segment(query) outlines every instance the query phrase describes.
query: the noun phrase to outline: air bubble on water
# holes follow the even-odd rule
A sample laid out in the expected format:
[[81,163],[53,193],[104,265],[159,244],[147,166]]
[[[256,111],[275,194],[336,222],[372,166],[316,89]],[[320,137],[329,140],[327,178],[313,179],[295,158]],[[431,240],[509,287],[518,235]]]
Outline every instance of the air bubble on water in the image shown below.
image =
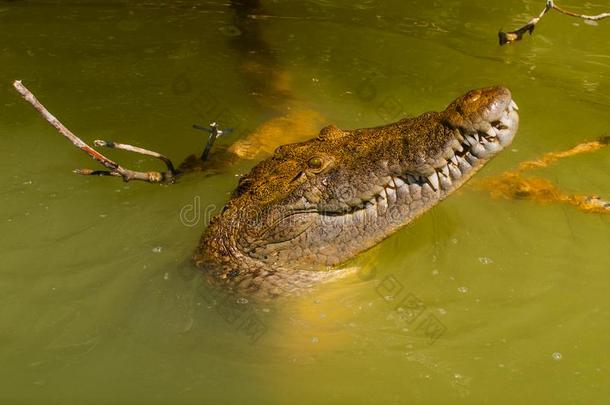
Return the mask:
[[597,26],[599,25],[597,21],[593,20],[584,20],[584,23],[592,26]]
[[99,217],[102,218],[107,218],[107,214],[100,214]]
[[29,185],[33,184],[33,181],[32,180],[28,180],[22,183],[24,185]]
[[433,276],[437,276],[441,273],[437,270],[433,270],[432,273]]
[[317,336],[313,336],[311,339],[311,343],[313,344],[317,344],[319,342],[319,338]]
[[488,265],[493,263],[493,260],[491,258],[487,257],[479,257],[478,259],[481,264]]
[[262,312],[267,313],[271,312],[270,311],[270,309],[268,308],[264,308],[263,307]]
[[443,308],[438,308],[437,310],[440,315],[445,315],[447,314],[447,310]]
[[559,352],[554,352],[552,355],[553,359],[557,361],[561,360],[562,358],[562,354]]
[[165,281],[166,280],[169,280],[169,273],[166,272],[163,277]]
[[162,251],[162,247],[160,246],[156,246],[158,247],[154,247],[152,250],[152,252],[157,253],[161,253]]
[[244,298],[245,297],[241,297],[236,300],[236,302],[239,304],[244,305],[248,303],[248,299]]
[[391,295],[386,295],[388,296],[384,296],[384,299],[387,301],[393,301],[395,297]]
[[462,286],[463,287],[458,287],[457,291],[463,294],[465,294],[469,292],[469,291],[468,287]]

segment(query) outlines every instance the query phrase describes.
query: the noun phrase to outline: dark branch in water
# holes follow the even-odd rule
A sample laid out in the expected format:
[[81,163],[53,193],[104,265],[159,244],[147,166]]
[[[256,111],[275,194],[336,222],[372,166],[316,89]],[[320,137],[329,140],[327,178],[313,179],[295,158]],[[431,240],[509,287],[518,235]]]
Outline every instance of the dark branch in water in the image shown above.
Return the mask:
[[224,134],[226,132],[230,132],[234,131],[230,128],[225,129],[221,129],[217,123],[213,122],[207,128],[200,125],[194,124],[192,128],[208,132],[209,134],[207,142],[203,152],[200,158],[201,161],[207,161],[212,148],[217,138]]
[[610,17],[610,12],[602,13],[598,15],[585,15],[572,12],[564,9],[556,5],[553,0],[547,0],[545,7],[538,16],[533,18],[526,24],[515,31],[505,32],[501,31],[498,33],[500,46],[501,45],[509,44],[521,40],[524,34],[527,33],[532,34],[535,27],[546,13],[552,9],[553,9],[565,15],[580,18],[589,21],[597,21]]
[[174,166],[168,158],[155,152],[129,145],[119,144],[108,141],[95,141],[96,146],[104,146],[133,152],[157,158],[161,160],[168,166],[168,172],[140,172],[124,168],[117,163],[98,152],[83,141],[66,127],[43,106],[37,99],[21,82],[17,80],[13,84],[14,88],[41,114],[43,118],[47,121],[75,146],[108,169],[107,171],[102,171],[87,169],[76,169],[75,173],[83,175],[113,176],[122,177],[124,181],[137,180],[153,183],[169,183],[173,182],[177,173],[174,169]]

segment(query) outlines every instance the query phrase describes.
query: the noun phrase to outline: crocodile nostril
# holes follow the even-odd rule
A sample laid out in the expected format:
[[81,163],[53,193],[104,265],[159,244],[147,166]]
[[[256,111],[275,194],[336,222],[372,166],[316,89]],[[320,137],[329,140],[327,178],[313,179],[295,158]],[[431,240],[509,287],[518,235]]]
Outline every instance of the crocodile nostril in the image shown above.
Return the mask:
[[500,130],[508,129],[508,125],[507,127],[503,122],[499,121],[495,121],[491,123],[492,126],[497,129]]

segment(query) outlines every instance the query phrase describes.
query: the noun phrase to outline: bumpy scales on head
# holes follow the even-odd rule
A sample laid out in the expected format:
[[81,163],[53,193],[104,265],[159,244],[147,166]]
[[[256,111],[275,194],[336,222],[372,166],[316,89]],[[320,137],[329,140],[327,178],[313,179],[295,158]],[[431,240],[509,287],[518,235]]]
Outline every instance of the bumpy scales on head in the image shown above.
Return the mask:
[[324,128],[317,137],[308,141],[279,147],[271,157],[261,162],[242,178],[222,213],[212,220],[201,240],[195,260],[209,279],[239,293],[270,297],[297,292],[336,276],[340,271],[332,268],[373,246],[429,209],[463,184],[492,157],[511,143],[518,126],[517,107],[506,88],[492,87],[472,91],[457,99],[441,112],[431,112],[376,128],[344,130],[331,126]]

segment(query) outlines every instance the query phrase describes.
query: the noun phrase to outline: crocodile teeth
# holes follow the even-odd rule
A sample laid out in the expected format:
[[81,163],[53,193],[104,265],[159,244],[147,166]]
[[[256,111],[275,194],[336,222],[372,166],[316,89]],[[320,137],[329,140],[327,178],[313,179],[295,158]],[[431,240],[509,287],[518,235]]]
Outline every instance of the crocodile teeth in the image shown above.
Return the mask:
[[453,166],[454,165],[449,165],[448,168],[450,175],[452,179],[456,180],[462,177],[462,175],[458,168]]
[[448,165],[444,165],[446,166],[442,167],[441,172],[445,177],[449,177],[449,170]]
[[471,166],[474,166],[478,160],[477,157],[476,157],[470,153],[468,153],[465,155],[466,159]]
[[384,198],[380,198],[377,202],[376,207],[377,205],[377,212],[378,210],[379,215],[383,216],[385,213],[388,207],[388,202],[387,197],[384,192],[384,195],[383,193]]
[[485,142],[483,145],[488,152],[496,153],[497,152],[502,149],[498,142]]
[[461,146],[460,142],[456,139],[455,138],[451,140],[450,148],[453,150],[459,150],[457,149],[462,147]]
[[471,153],[477,157],[485,157],[487,154],[487,152],[485,148],[480,143],[476,143],[478,144],[473,145],[471,149]]
[[503,116],[500,120],[500,121],[505,128],[501,128],[503,129],[507,129],[511,127],[511,119],[507,116]]
[[458,163],[458,158],[455,154],[450,160],[452,164],[453,163],[456,166],[458,166],[459,162]]
[[443,176],[445,175],[441,176],[440,177],[440,184],[443,190],[449,190],[453,185],[451,179],[447,176]]
[[486,131],[486,133],[489,137],[494,138],[497,136],[497,133],[495,128],[494,127],[490,127],[490,129]]
[[513,100],[511,100],[510,105],[510,107],[513,107],[511,108],[517,111],[519,110],[519,108],[515,101]]
[[394,204],[396,201],[396,190],[391,188],[389,188],[386,190],[386,194],[387,198],[389,204]]
[[439,188],[439,180],[438,175],[435,171],[433,174],[428,177],[427,176],[427,181],[434,191],[437,191]]
[[374,218],[374,215],[376,215],[376,204],[371,203],[367,203],[366,206],[366,213],[368,217]]
[[395,177],[394,179],[394,183],[396,187],[396,188],[400,188],[406,184],[400,177]]
[[464,137],[461,131],[457,129],[455,129],[454,132],[459,143],[463,142],[464,141]]
[[451,147],[446,150],[445,151],[443,155],[443,163],[447,163],[445,162],[450,159],[455,155],[453,147]]
[[472,168],[471,164],[464,158],[460,158],[462,159],[459,159],[459,170],[462,172],[460,173],[465,173],[469,172]]
[[490,122],[486,121],[481,121],[479,124],[479,130],[483,132],[487,132],[492,126]]

